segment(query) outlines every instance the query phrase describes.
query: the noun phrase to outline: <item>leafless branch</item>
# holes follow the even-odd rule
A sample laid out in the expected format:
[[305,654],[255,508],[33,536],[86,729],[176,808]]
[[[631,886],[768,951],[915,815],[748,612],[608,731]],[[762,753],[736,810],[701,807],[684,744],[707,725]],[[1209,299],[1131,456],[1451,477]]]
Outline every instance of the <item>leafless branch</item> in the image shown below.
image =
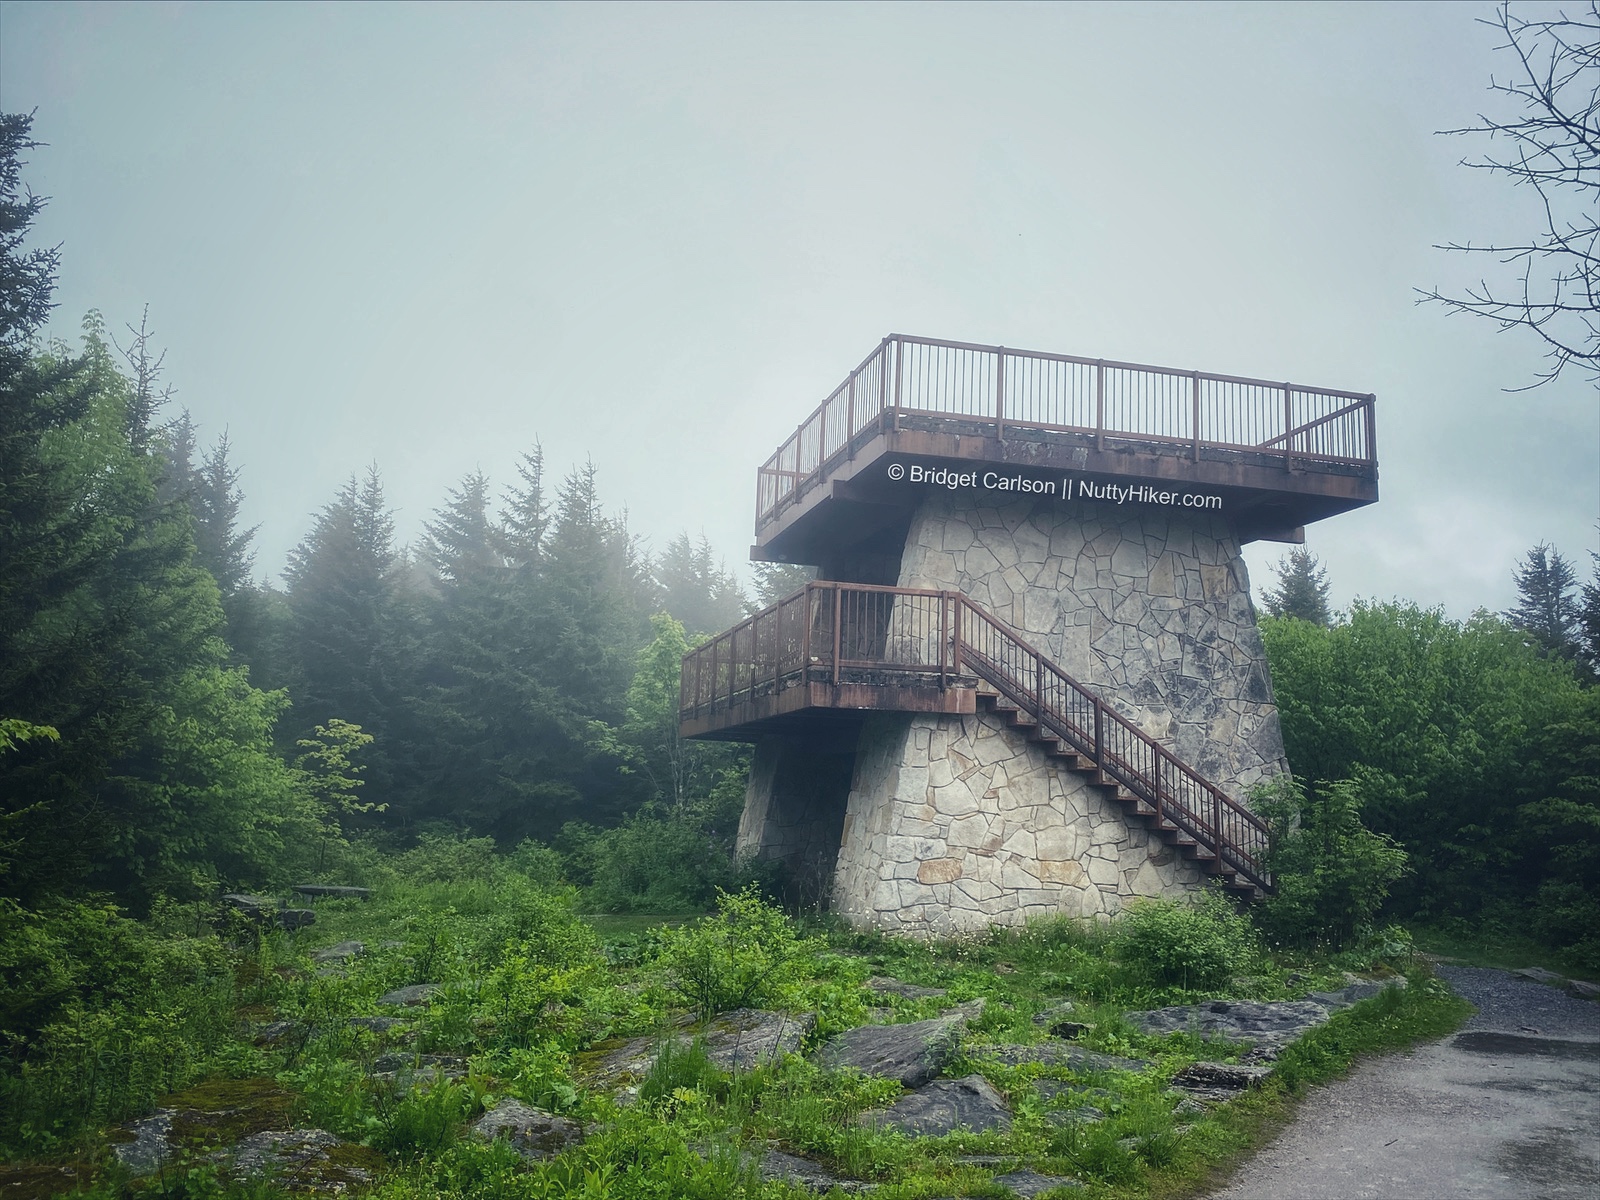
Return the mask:
[[[1482,157],[1462,159],[1462,166],[1508,176],[1514,187],[1527,186],[1536,194],[1543,224],[1527,238],[1509,244],[1450,241],[1436,247],[1454,253],[1489,255],[1512,269],[1492,283],[1487,277],[1457,293],[1418,289],[1420,300],[1441,303],[1451,311],[1492,319],[1502,330],[1529,329],[1543,342],[1549,364],[1530,387],[1551,382],[1573,363],[1600,379],[1600,225],[1595,210],[1600,201],[1600,0],[1591,0],[1575,19],[1562,12],[1553,18],[1528,20],[1515,13],[1507,0],[1486,23],[1505,37],[1499,48],[1514,57],[1517,67],[1511,79],[1490,81],[1489,92],[1514,103],[1519,111],[1505,118],[1479,114],[1475,124],[1439,131],[1442,135],[1488,138],[1491,150]],[[1493,149],[1509,141],[1503,154]]]

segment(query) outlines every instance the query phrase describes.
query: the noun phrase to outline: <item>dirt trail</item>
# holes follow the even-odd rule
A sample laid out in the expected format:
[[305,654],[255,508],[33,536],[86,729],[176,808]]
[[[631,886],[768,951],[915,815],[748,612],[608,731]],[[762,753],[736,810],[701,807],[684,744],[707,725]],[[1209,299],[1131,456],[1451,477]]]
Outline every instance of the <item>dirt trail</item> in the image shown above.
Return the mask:
[[1460,1200],[1541,1198],[1594,1200],[1600,1193],[1600,1006],[1496,970],[1441,967],[1440,975],[1480,1010],[1459,1034],[1408,1053],[1362,1063],[1345,1079],[1318,1090],[1306,1100],[1297,1119],[1251,1161],[1212,1200]]

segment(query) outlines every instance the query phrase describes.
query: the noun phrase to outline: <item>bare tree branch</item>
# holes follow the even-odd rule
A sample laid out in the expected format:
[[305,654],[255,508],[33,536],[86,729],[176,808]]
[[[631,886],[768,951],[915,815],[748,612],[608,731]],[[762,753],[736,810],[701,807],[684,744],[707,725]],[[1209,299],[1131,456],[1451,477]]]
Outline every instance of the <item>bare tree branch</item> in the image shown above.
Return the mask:
[[[1479,114],[1475,124],[1439,131],[1442,135],[1488,138],[1491,150],[1482,157],[1462,159],[1462,166],[1509,176],[1513,187],[1526,186],[1536,194],[1543,225],[1526,238],[1510,243],[1447,242],[1435,247],[1448,252],[1490,256],[1511,269],[1454,294],[1417,288],[1421,302],[1439,302],[1452,311],[1487,318],[1504,330],[1528,329],[1544,343],[1548,365],[1529,388],[1551,382],[1573,363],[1600,381],[1600,223],[1595,212],[1600,200],[1600,0],[1591,0],[1578,16],[1528,20],[1516,14],[1507,0],[1485,24],[1501,31],[1505,40],[1497,49],[1510,52],[1518,66],[1509,81],[1491,78],[1488,91],[1517,105],[1521,111],[1503,118]],[[1506,153],[1494,153],[1495,146],[1509,141]]]

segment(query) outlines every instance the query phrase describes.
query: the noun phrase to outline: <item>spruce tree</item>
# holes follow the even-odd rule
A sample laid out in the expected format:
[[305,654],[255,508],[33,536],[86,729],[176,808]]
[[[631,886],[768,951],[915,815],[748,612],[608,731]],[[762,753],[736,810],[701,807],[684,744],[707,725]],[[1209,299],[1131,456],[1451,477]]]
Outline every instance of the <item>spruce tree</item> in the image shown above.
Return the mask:
[[353,475],[315,519],[312,530],[291,554],[286,576],[293,621],[294,654],[300,685],[294,700],[295,725],[303,733],[338,718],[358,725],[375,739],[369,757],[372,800],[387,803],[409,726],[406,715],[407,665],[415,657],[410,616],[394,584],[400,560],[393,542],[394,525],[377,468],[372,465],[361,479]]
[[1572,567],[1554,547],[1541,543],[1528,551],[1523,562],[1512,571],[1518,594],[1517,603],[1502,615],[1513,625],[1527,633],[1547,654],[1570,659],[1576,656],[1578,649],[1577,636],[1580,619],[1579,603],[1575,593],[1576,577]]
[[1591,680],[1600,679],[1600,553],[1590,551],[1593,579],[1582,587],[1578,627],[1578,637],[1580,644],[1579,659],[1586,669]]
[[426,523],[421,555],[447,584],[459,586],[492,574],[502,563],[497,545],[498,533],[489,515],[489,481],[480,470],[466,475],[458,487],[451,489],[448,503],[436,512],[433,520]]
[[1302,547],[1292,551],[1277,564],[1278,586],[1274,589],[1262,591],[1262,598],[1269,615],[1276,617],[1293,617],[1323,626],[1330,626],[1332,617],[1328,602],[1330,586],[1324,570],[1314,555]]
[[659,606],[693,633],[718,633],[744,619],[747,601],[736,579],[716,557],[709,542],[703,534],[697,543],[691,541],[686,533],[681,533],[668,544],[656,563],[654,575],[659,594]]
[[503,558],[514,567],[537,570],[545,553],[550,523],[549,507],[544,488],[544,459],[541,445],[536,442],[532,450],[522,455],[516,467],[520,483],[508,490],[503,500],[498,531],[499,550]]

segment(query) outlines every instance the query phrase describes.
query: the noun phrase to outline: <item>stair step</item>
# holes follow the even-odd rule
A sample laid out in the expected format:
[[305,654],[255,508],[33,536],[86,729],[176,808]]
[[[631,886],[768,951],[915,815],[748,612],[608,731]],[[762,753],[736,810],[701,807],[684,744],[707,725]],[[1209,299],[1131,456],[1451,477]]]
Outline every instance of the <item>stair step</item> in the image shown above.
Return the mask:
[[1102,767],[1092,753],[1084,753],[1051,730],[1062,726],[1045,724],[1043,718],[1051,714],[1032,705],[1012,700],[996,683],[980,674],[976,682],[977,700],[985,709],[1005,718],[1008,727],[1024,732],[1029,740],[1039,743],[1046,757],[1083,778],[1088,784],[1123,806],[1125,820],[1135,829],[1143,825],[1168,845],[1218,879],[1229,892],[1254,899],[1264,896],[1264,890],[1220,857],[1225,848],[1203,842],[1169,818],[1164,806],[1153,805]]

